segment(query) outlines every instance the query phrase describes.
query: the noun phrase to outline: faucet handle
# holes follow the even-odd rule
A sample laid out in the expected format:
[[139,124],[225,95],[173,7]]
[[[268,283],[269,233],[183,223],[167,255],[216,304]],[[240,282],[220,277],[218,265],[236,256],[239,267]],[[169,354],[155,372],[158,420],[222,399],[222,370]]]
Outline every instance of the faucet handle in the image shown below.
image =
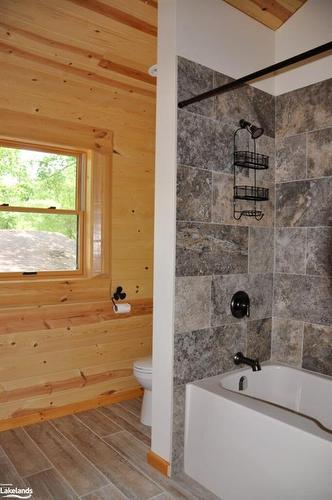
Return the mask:
[[250,300],[248,294],[244,291],[238,291],[233,295],[230,306],[231,312],[234,317],[238,318],[242,318],[245,316],[249,317],[250,315]]
[[236,365],[244,363],[243,362],[244,356],[242,352],[238,352],[234,355],[233,360]]

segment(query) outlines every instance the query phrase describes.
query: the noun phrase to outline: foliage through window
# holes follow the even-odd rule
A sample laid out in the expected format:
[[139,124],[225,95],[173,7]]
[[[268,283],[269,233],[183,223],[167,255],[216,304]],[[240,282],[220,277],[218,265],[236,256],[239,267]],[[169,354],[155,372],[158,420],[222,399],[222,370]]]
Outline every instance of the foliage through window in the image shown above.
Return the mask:
[[23,274],[80,272],[82,260],[82,237],[83,221],[82,200],[82,155],[76,152],[55,150],[51,148],[39,149],[23,144],[14,145],[4,142],[0,144],[0,273],[18,273]]

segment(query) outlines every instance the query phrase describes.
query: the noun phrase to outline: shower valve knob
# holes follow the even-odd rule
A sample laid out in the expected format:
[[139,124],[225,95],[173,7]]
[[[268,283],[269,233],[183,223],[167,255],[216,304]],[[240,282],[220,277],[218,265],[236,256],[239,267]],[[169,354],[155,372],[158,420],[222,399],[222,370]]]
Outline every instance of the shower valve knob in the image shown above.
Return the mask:
[[250,301],[249,297],[247,293],[243,291],[238,291],[233,295],[230,306],[231,310],[233,316],[237,318],[242,318],[245,316],[250,317]]

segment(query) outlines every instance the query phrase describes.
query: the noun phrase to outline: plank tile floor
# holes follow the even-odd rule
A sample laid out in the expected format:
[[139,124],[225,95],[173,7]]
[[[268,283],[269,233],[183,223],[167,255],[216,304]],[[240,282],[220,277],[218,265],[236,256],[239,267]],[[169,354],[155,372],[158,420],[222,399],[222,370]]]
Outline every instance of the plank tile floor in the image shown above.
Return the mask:
[[139,419],[141,403],[141,398],[110,406],[84,412],[21,428],[0,432],[0,483],[10,483],[18,487],[30,486],[33,490],[32,500],[65,500],[69,499],[102,500],[148,499],[163,500],[175,499],[206,500],[215,500],[217,497],[183,474],[171,479],[166,478],[146,463],[146,455],[150,445],[150,428],[141,424]]

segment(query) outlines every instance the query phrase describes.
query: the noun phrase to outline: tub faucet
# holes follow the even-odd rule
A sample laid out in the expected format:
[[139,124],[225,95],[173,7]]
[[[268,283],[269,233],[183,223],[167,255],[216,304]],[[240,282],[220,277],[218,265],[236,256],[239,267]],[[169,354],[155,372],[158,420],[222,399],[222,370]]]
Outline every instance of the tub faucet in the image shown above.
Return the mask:
[[258,359],[252,359],[244,356],[242,352],[237,352],[234,356],[233,360],[236,365],[242,364],[246,364],[250,366],[251,366],[252,370],[255,371],[260,371],[261,367]]

